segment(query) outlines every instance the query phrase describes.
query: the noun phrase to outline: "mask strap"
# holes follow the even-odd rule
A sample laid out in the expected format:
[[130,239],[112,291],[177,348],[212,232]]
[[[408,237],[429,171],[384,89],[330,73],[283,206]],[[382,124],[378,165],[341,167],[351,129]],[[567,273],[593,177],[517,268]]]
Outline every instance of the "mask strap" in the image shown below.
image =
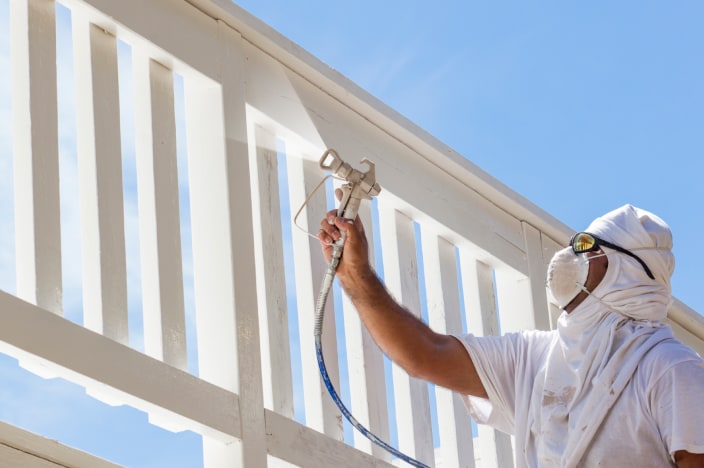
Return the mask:
[[628,315],[622,312],[605,302],[604,302],[602,298],[595,294],[589,291],[585,286],[581,285],[580,287],[581,291],[585,292],[589,296],[593,297],[600,303],[612,312],[617,314],[623,317],[630,318]]

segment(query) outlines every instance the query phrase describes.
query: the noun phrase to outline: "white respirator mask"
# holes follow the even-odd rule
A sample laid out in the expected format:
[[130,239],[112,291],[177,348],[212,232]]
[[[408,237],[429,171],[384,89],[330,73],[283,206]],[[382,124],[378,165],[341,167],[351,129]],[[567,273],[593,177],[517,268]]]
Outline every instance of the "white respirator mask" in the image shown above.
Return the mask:
[[567,247],[555,253],[548,266],[546,284],[551,295],[560,308],[564,309],[581,291],[585,289],[585,285],[589,271],[589,260],[584,254],[578,255],[574,253],[572,247]]

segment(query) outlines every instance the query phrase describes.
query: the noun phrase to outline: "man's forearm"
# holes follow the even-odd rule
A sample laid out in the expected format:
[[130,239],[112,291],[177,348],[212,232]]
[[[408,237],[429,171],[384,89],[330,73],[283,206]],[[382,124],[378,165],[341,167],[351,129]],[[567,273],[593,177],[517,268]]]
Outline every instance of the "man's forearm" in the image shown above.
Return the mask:
[[432,345],[433,339],[436,335],[428,326],[401,305],[393,298],[374,271],[370,268],[352,277],[339,279],[343,288],[356,308],[363,323],[375,341],[389,358],[406,370],[410,375],[417,375],[428,356],[433,355],[427,347]]

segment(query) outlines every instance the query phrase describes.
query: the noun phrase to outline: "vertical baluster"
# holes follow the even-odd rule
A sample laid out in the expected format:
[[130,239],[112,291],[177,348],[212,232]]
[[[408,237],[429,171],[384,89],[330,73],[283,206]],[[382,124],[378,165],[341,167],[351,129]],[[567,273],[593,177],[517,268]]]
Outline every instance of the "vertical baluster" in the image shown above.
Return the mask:
[[[296,279],[303,381],[307,425],[341,441],[343,437],[342,424],[337,407],[328,395],[319,374],[314,344],[314,314],[316,300],[326,267],[318,242],[297,229],[293,229],[293,245]],[[295,157],[288,157],[289,183],[289,196],[293,204],[303,201],[318,183],[323,174],[316,163],[299,159]],[[335,318],[333,306],[332,290],[326,307],[322,339],[322,343],[326,366],[332,383],[340,394]],[[314,232],[318,230],[320,220],[326,211],[326,207],[323,196],[313,198],[299,218],[299,223],[303,228]]]
[[140,252],[142,265],[144,338],[146,353],[181,369],[187,369],[183,282],[179,211],[177,162],[172,71],[134,50],[133,63],[135,82],[135,110],[136,156],[140,234]]
[[[191,215],[194,297],[195,303],[199,377],[236,393],[240,387],[240,372],[238,361],[232,243],[232,223],[230,211],[225,140],[222,111],[223,97],[220,86],[189,75],[184,78],[184,106],[189,173],[189,186]],[[204,466],[236,466],[242,464],[242,445],[239,441],[228,445],[203,437]]]
[[[435,330],[441,333],[459,335],[463,333],[460,306],[459,280],[457,276],[457,265],[454,246],[425,227],[422,232],[423,258],[428,306],[429,325]],[[461,467],[474,467],[474,454],[472,440],[472,430],[468,414],[460,397],[449,390],[436,386],[436,396],[441,459],[444,465]]]
[[239,390],[239,374],[237,364],[237,347],[232,260],[231,224],[228,199],[227,174],[222,116],[222,93],[218,86],[188,75],[184,80],[184,100],[188,153],[194,293],[198,347],[198,368],[200,377],[234,392]]
[[[558,251],[565,247],[565,245],[556,242],[545,234],[541,233],[540,238],[541,244],[543,276],[546,276],[547,272],[547,266],[553,255]],[[547,302],[547,307],[550,319],[550,329],[555,329],[559,317],[563,311],[558,306],[548,299],[547,289],[544,282],[542,286],[545,292],[545,299]]]
[[547,292],[545,284],[547,271],[547,264],[551,257],[552,253],[543,246],[542,237],[542,233],[537,229],[526,222],[522,222],[528,266],[528,278],[530,285],[530,299],[534,313],[534,328],[545,330],[551,330],[550,317],[550,313],[548,305]]
[[527,265],[528,275],[516,271],[507,267],[496,269],[496,276],[497,292],[503,333],[530,329],[550,330],[550,316],[547,305],[547,298],[545,286],[546,267],[543,260],[541,236],[538,230],[524,222],[522,224]]
[[[348,297],[343,293],[343,305],[345,325],[345,332],[351,402],[351,411],[359,422],[384,441],[389,442],[388,400],[386,394],[383,354],[363,326],[355,309]],[[354,445],[359,449],[383,459],[390,460],[390,454],[380,447],[373,444],[358,431],[354,430]],[[374,265],[374,244],[372,236],[371,202],[362,202],[359,211],[359,215],[364,224],[369,243],[370,261]]]
[[[460,259],[467,320],[469,331],[477,336],[498,335],[499,328],[492,270],[490,266],[472,257],[465,251],[460,251]],[[511,437],[486,425],[479,425],[476,452],[483,466],[496,466],[500,467],[513,466]]]
[[265,405],[277,412],[290,418],[294,417],[292,377],[288,322],[288,316],[282,235],[276,142],[275,136],[258,126],[252,125],[249,130],[250,150],[250,164],[256,175],[253,179],[253,194],[255,208],[253,218],[256,258],[258,301],[260,305],[260,323]]
[[[385,283],[393,295],[414,314],[420,315],[421,308],[420,303],[417,260],[413,221],[393,208],[382,203],[380,198],[380,231],[383,248],[384,274]],[[399,446],[401,451],[426,463],[431,463],[434,457],[428,390],[427,382],[409,377],[404,370],[393,364],[393,380],[394,384]]]
[[253,272],[255,267],[255,251],[253,235],[252,188],[243,73],[245,62],[238,33],[222,23],[218,23],[218,35],[221,39],[218,59],[222,64],[219,85],[191,74],[186,81],[187,129],[192,208],[194,275],[199,343],[200,375],[239,394],[241,441],[226,445],[204,437],[203,442],[205,466],[265,466],[267,453],[264,415],[256,276]]
[[12,0],[10,6],[11,48],[15,210],[15,233],[17,276],[17,293],[19,297],[57,314],[62,314],[61,234],[60,225],[56,65],[56,43],[55,2],[51,0]]
[[84,326],[128,345],[128,321],[124,221],[117,57],[117,43],[116,38],[75,13],[72,18],[76,93],[77,139],[78,164],[79,168],[83,261],[83,288]]

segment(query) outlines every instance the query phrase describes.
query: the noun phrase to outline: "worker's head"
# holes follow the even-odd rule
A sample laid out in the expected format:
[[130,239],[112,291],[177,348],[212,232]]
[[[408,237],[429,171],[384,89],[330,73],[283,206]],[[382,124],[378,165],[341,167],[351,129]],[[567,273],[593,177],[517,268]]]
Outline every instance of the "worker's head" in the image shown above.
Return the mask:
[[663,320],[671,301],[670,278],[674,269],[671,232],[666,223],[653,214],[630,205],[626,205],[594,220],[586,230],[573,236],[568,247],[556,253],[549,265],[547,278],[550,291],[556,303],[567,312],[573,312],[590,294],[612,310],[636,319],[651,320]]

